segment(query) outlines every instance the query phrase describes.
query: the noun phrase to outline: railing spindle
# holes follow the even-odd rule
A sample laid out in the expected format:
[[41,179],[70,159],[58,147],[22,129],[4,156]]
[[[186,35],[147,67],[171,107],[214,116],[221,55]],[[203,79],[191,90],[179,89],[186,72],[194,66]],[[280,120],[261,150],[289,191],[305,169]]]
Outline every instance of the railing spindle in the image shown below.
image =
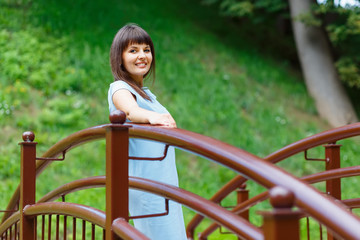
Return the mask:
[[45,215],[42,215],[42,238],[40,239],[44,240],[45,238]]
[[91,230],[92,238],[90,239],[95,240],[95,226],[93,223],[92,226]]
[[84,219],[82,222],[82,240],[85,240],[86,238],[86,222]]
[[56,240],[59,240],[59,233],[60,231],[59,226],[60,222],[59,224],[60,220],[60,216],[58,215],[56,215]]
[[[15,223],[15,227],[14,232],[15,236],[15,240],[18,239],[19,239],[18,231],[17,224],[18,223]],[[36,223],[36,218],[35,220],[35,225]],[[36,240],[36,236],[35,234],[35,238]]]
[[73,240],[76,240],[76,219],[77,218],[73,217]]
[[53,215],[49,214],[48,219],[48,240],[51,240],[51,222],[52,216]]
[[65,240],[67,239],[67,216],[64,216],[63,220],[64,218],[64,237],[63,235],[64,239]]
[[322,228],[322,224],[319,224],[320,236],[320,240],[324,239],[323,238]]
[[310,240],[310,228],[309,217],[306,217],[307,232],[307,239]]

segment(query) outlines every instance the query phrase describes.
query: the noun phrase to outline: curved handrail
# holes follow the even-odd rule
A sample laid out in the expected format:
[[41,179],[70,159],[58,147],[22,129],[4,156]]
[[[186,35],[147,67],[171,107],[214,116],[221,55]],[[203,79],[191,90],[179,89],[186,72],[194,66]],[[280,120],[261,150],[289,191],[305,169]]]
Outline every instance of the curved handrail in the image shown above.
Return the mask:
[[112,229],[114,232],[116,234],[123,239],[127,239],[146,240],[151,240],[143,234],[137,230],[125,220],[121,218],[118,218],[114,220],[112,225]]
[[360,175],[360,166],[352,166],[350,167],[346,167],[338,169],[333,169],[305,176],[300,178],[310,184],[316,183],[328,180],[335,179],[351,177],[358,176]]
[[[97,176],[83,179],[76,180],[72,182],[63,185],[58,188],[53,190],[40,199],[39,198],[38,203],[52,201],[57,199],[64,195],[77,191],[89,188],[100,187],[105,187],[105,176]],[[332,179],[349,177],[358,176],[360,175],[360,166],[356,166],[339,169],[335,169],[309,175],[301,178],[303,180],[309,183],[316,183]],[[268,196],[268,192],[266,191],[242,203],[235,207],[232,211],[236,214],[240,213],[259,202],[265,200]],[[198,236],[202,239],[205,238],[218,228],[219,224],[213,223]],[[346,205],[351,207],[355,207],[359,205],[359,199],[350,199],[341,201]],[[132,189],[134,180],[136,181],[136,178],[133,177],[129,177],[129,185]],[[146,190],[146,186],[142,186],[141,190]],[[133,238],[134,239],[140,239],[139,237]],[[174,198],[169,200],[175,200]]]
[[[199,212],[231,230],[240,236],[242,236],[248,239],[262,239],[261,231],[256,227],[232,213],[224,209],[210,201],[195,194],[171,185],[137,177],[129,177],[129,187],[139,190],[153,193],[164,197],[168,199],[179,203],[192,209],[197,212]],[[105,175],[76,180],[66,184],[50,192],[37,202],[42,202],[51,201],[55,200],[65,193],[69,193],[84,189],[91,187],[96,187],[105,186]]]
[[[335,142],[344,139],[360,135],[360,123],[356,123],[332,129],[310,136],[288,145],[274,152],[263,158],[264,160],[272,163],[276,163],[296,154],[311,148],[324,144]],[[215,193],[210,199],[212,202],[219,203],[227,196],[237,188],[247,181],[247,179],[240,175],[237,175]],[[193,236],[196,226],[202,221],[203,217],[197,213],[192,219],[187,226],[187,233],[192,236]]]
[[[94,140],[101,139],[105,137],[105,128],[111,124],[104,124],[106,125],[101,125],[84,129],[72,134],[65,138],[61,140],[48,149],[41,157],[44,158],[55,158],[64,152],[66,152],[73,148],[80,145]],[[6,208],[7,210],[11,210],[16,208],[17,203],[19,200],[20,189],[20,185],[18,185]],[[48,165],[52,163],[52,161],[37,161],[36,166],[36,175],[38,176]],[[3,217],[1,222],[5,221],[12,213],[4,213]]]
[[[55,202],[57,203],[38,203],[33,205],[29,205],[24,208],[24,213],[30,216],[34,215],[49,214],[58,214],[76,217],[92,223],[97,225],[103,228],[105,227],[105,214],[103,211],[79,204],[69,203]],[[148,238],[128,223],[120,221],[122,219],[117,219],[113,221],[112,227],[115,233],[116,234],[123,239],[131,239],[148,240]],[[20,214],[21,213],[17,212],[7,219],[4,223],[0,225],[0,234],[4,232],[11,226],[20,220]]]
[[[105,176],[97,176],[83,179],[76,180],[72,182],[65,184],[54,190],[50,192],[40,199],[39,198],[38,203],[52,201],[57,199],[64,195],[77,191],[89,188],[100,187],[105,187]],[[309,175],[301,178],[303,180],[309,183],[316,183],[332,179],[349,177],[358,176],[360,175],[360,166],[353,166],[340,169],[335,169]],[[268,192],[266,191],[242,203],[235,207],[232,211],[236,214],[240,213],[259,202],[265,200],[268,196]],[[213,223],[201,233],[200,237],[201,239],[205,238],[218,228],[219,224]],[[351,199],[341,201],[346,205],[353,207],[358,206],[359,202],[358,198],[356,200]],[[138,178],[129,177],[129,187],[133,188],[133,183]],[[141,190],[146,190],[146,186],[142,186]],[[169,200],[175,200],[174,198]]]
[[[101,228],[105,228],[106,217],[104,212],[100,210],[91,207],[73,203],[55,202],[51,203],[47,202],[48,203],[38,203],[33,205],[29,205],[25,206],[24,210],[24,214],[30,216],[34,216],[46,214],[63,215],[70,216],[88,221],[101,227]],[[117,219],[113,221],[112,228],[116,229],[115,233],[123,239],[141,239],[146,240],[148,238],[128,223],[124,223],[118,220],[122,219]]]
[[[360,174],[360,166],[355,166],[351,167],[347,167],[345,168],[328,170],[323,172],[313,174],[299,178],[302,180],[310,184],[317,183],[332,179],[344,178],[348,177],[359,176]],[[268,191],[265,191],[241,203],[234,207],[231,211],[235,213],[235,214],[239,214],[247,210],[247,209],[268,198]],[[212,222],[199,236],[199,239],[205,239],[220,226]],[[342,203],[349,207],[358,207],[360,203],[360,199],[350,199],[348,200],[341,200]]]
[[355,198],[357,199],[350,199],[342,200],[343,203],[347,205],[350,209],[356,208],[360,208],[360,198]]
[[[104,187],[105,185],[105,176],[96,176],[94,177],[90,177],[73,181],[63,185],[51,191],[39,199],[37,202],[38,203],[48,202],[53,201],[59,198],[64,195],[77,191],[89,188]],[[129,179],[131,178],[130,176]]]
[[2,236],[1,234],[5,232],[8,228],[14,224],[19,221],[20,217],[20,213],[21,212],[17,211],[8,218],[1,224],[0,225],[0,236]]
[[105,223],[106,217],[104,212],[100,210],[87,206],[79,204],[74,203],[62,202],[49,202],[45,203],[37,203],[32,205],[28,205],[24,207],[23,211],[25,215],[30,216],[45,215],[49,215],[51,214],[71,216],[77,218],[90,222],[102,228],[105,228]]
[[[275,166],[245,151],[217,140],[198,134],[184,130],[154,127],[147,125],[138,125],[132,124],[130,130],[130,136],[155,140],[178,147],[183,148],[208,158],[240,173],[266,187],[270,188],[278,185],[293,191],[296,199],[296,205],[306,210],[309,214],[341,236],[345,238],[355,238],[360,235],[360,220],[355,216],[347,212],[343,205],[323,197],[316,189],[303,183],[299,180]],[[68,146],[65,150],[74,146],[80,143],[68,142]],[[72,135],[59,142],[67,142]],[[93,139],[95,138],[87,134],[87,138]],[[88,129],[82,131],[89,132],[91,131]],[[332,208],[332,212],[327,210]],[[359,131],[360,124],[357,126]],[[104,129],[104,127],[99,128]]]
[[[105,214],[103,211],[87,206],[82,205],[73,203],[55,202],[53,203],[38,203],[31,205],[27,205],[24,209],[24,213],[29,216],[34,216],[46,214],[53,214],[70,216],[84,220],[92,223],[97,225],[102,228],[105,228],[105,220],[106,222]],[[124,223],[117,221],[113,221],[112,227],[116,229],[116,234],[123,239],[148,239],[146,236],[133,227],[128,223],[124,224]],[[138,238],[131,238],[135,236]]]

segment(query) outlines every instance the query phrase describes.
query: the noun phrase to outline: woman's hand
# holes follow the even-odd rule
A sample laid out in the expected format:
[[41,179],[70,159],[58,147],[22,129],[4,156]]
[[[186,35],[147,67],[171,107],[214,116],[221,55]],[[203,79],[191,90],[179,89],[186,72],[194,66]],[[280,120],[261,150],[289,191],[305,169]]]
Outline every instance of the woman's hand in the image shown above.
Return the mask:
[[161,114],[154,112],[153,113],[149,118],[149,123],[153,125],[160,125],[166,127],[173,128],[177,128],[176,123],[175,121],[170,114]]

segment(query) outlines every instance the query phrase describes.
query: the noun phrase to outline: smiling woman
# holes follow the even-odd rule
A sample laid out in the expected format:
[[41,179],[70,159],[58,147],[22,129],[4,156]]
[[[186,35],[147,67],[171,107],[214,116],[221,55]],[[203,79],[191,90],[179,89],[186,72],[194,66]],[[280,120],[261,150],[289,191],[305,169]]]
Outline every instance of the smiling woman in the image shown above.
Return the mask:
[[[155,67],[155,59],[153,43],[149,35],[141,28],[134,24],[128,24],[119,30],[114,39],[111,47],[110,56],[110,60],[112,71],[115,81],[110,84],[108,95],[109,108],[110,113],[118,109],[126,113],[127,121],[138,123],[148,123],[165,127],[175,128],[176,124],[174,120],[167,110],[157,100],[154,94],[152,94],[148,88],[143,87],[143,83],[144,79],[150,72],[154,73]],[[183,215],[181,205],[174,202],[170,202],[169,211],[169,215],[153,218],[134,219],[134,224],[136,228],[152,239],[163,240],[172,239],[185,240],[186,238]],[[139,177],[145,178],[178,186],[178,177],[175,162],[175,152],[173,147],[169,147],[165,158],[161,161],[149,161],[135,160],[129,161],[129,175]],[[134,190],[129,190],[129,211],[132,216],[144,215],[165,212],[165,202],[164,198],[148,193]],[[129,139],[129,155],[139,158],[158,157],[163,155],[164,149],[168,147],[163,144],[147,140],[139,139]]]

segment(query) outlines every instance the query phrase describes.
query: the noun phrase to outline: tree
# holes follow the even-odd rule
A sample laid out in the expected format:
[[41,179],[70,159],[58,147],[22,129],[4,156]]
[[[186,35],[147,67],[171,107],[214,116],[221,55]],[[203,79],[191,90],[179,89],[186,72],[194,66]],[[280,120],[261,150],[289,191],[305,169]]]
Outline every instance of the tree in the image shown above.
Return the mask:
[[[250,19],[255,25],[260,23],[268,26],[272,19],[276,19],[280,16],[283,18],[291,18],[293,29],[293,36],[295,40],[297,52],[307,88],[310,94],[315,100],[317,109],[321,117],[327,120],[331,125],[336,127],[358,121],[353,107],[341,83],[340,78],[349,85],[353,87],[360,87],[360,66],[357,51],[360,51],[357,42],[349,39],[360,39],[360,14],[358,8],[344,8],[340,6],[335,6],[334,1],[329,0],[324,3],[319,5],[315,0],[203,0],[208,3],[220,2],[219,6],[223,14]],[[349,44],[341,44],[345,42]]]
[[339,126],[349,124],[357,121],[356,114],[347,95],[341,83],[335,66],[330,47],[324,32],[320,27],[308,25],[298,19],[300,16],[311,12],[311,0],[289,0],[290,9],[295,40],[300,61],[307,88],[310,94],[315,100],[319,114],[333,126]]

